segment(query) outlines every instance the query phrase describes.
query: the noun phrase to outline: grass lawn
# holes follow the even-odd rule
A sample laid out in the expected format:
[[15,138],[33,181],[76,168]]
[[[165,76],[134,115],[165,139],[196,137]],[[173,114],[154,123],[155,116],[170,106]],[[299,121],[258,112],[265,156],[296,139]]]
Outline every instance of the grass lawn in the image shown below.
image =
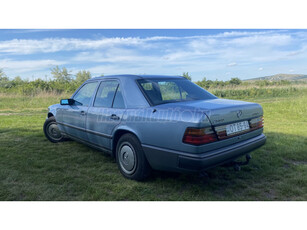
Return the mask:
[[292,95],[257,99],[253,98],[240,98],[243,100],[259,102],[264,107],[265,131],[267,138],[266,145],[252,153],[253,158],[249,165],[242,167],[241,171],[235,171],[231,168],[219,167],[209,170],[207,177],[201,177],[197,174],[184,174],[157,172],[146,182],[137,182],[126,179],[121,175],[114,160],[104,153],[73,141],[69,141],[56,144],[49,142],[44,136],[42,128],[46,115],[48,105],[59,102],[60,96],[29,97],[0,95],[0,200],[307,200],[307,95],[306,90],[302,90]]

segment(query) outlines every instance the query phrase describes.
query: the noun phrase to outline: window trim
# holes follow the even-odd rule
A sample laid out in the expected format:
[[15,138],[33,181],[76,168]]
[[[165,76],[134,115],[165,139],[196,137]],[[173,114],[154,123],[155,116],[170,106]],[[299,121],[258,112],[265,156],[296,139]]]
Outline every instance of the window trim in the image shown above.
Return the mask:
[[119,84],[118,84],[115,91],[112,102],[111,107],[112,109],[113,107],[113,106],[115,99],[119,86]]

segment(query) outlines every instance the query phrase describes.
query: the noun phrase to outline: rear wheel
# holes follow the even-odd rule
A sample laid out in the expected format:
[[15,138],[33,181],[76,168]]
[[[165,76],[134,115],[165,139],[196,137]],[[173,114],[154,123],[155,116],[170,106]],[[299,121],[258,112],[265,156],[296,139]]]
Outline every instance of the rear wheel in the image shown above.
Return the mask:
[[55,143],[60,142],[64,140],[64,136],[61,133],[57,125],[55,118],[52,116],[53,117],[49,117],[45,122],[43,127],[44,133],[47,139],[52,142]]
[[124,134],[119,140],[117,144],[116,153],[116,159],[119,169],[123,176],[127,178],[140,181],[145,179],[149,177],[151,173],[151,168],[145,156],[144,152],[138,139],[134,135],[130,134]]

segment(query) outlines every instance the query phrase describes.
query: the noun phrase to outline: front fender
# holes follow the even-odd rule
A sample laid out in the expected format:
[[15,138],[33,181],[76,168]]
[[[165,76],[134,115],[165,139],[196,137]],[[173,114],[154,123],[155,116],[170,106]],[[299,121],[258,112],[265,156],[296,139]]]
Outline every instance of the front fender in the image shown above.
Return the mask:
[[52,117],[50,116],[54,116],[57,121],[57,109],[62,105],[58,104],[54,104],[56,105],[52,105],[48,107],[48,111],[47,118]]

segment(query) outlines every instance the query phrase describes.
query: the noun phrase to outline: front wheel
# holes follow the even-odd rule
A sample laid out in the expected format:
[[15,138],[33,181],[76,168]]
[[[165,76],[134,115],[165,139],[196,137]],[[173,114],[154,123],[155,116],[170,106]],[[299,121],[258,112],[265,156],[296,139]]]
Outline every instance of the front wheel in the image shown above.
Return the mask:
[[64,139],[63,134],[62,136],[61,132],[57,126],[57,124],[55,119],[52,115],[52,117],[49,117],[45,122],[43,127],[44,133],[47,139],[52,142],[55,143],[63,141]]
[[145,179],[149,177],[151,173],[151,168],[146,159],[144,152],[138,139],[134,135],[130,134],[124,134],[119,140],[117,144],[116,153],[116,159],[119,169],[123,176],[127,178],[140,181]]

